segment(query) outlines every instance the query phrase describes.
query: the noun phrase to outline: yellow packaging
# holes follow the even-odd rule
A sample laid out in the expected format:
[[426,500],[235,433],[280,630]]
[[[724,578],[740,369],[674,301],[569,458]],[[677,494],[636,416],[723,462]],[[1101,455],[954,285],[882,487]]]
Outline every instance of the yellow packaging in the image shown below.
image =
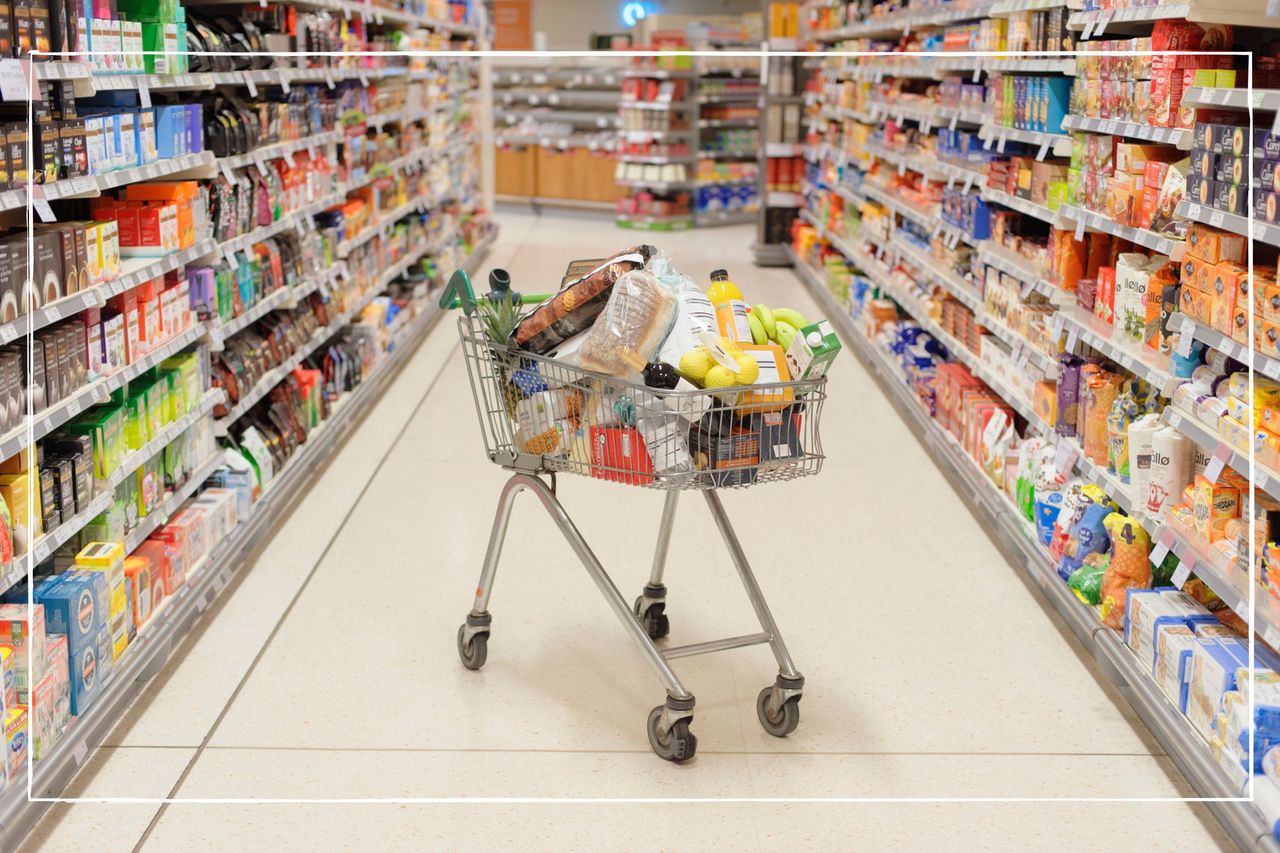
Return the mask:
[[1239,514],[1240,490],[1221,479],[1215,484],[1202,474],[1196,475],[1193,507],[1195,530],[1206,541],[1211,541],[1212,524],[1213,520],[1236,518]]
[[1034,395],[1034,409],[1037,415],[1045,422],[1050,424],[1057,423],[1057,403],[1058,397],[1056,383],[1051,381],[1041,381],[1036,383]]
[[91,542],[76,555],[75,566],[76,570],[102,572],[106,577],[109,593],[109,607],[108,626],[113,640],[113,658],[119,659],[127,649],[133,629],[132,611],[129,602],[124,568],[125,552],[121,542]]
[[1252,430],[1246,423],[1235,418],[1229,414],[1221,417],[1218,421],[1217,427],[1219,435],[1228,443],[1241,448],[1248,446]]

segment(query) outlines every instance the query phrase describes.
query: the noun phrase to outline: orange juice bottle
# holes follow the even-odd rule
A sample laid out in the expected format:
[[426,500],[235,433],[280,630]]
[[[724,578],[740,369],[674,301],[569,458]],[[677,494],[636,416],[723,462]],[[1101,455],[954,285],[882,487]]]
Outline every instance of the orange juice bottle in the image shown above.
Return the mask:
[[753,342],[748,317],[748,309],[740,290],[729,278],[726,270],[718,269],[711,272],[711,285],[707,293],[708,299],[713,305],[720,333],[724,337],[737,341]]

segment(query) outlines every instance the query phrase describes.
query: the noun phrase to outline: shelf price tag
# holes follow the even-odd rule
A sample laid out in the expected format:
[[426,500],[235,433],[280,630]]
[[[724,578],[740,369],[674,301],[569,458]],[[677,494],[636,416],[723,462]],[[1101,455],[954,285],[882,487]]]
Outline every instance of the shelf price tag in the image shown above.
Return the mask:
[[1221,228],[1225,220],[1225,216],[1223,211],[1215,210],[1210,215],[1209,220],[1209,224],[1214,227]]
[[1034,282],[1030,281],[1024,281],[1021,288],[1020,295],[1023,300],[1027,299],[1034,289]]
[[258,91],[251,71],[245,71],[242,78],[244,84],[247,88],[251,98],[258,98]]
[[255,164],[260,174],[265,177],[267,174],[267,169],[263,155],[261,153],[255,152],[254,159]]
[[1076,346],[1078,342],[1078,330],[1073,327],[1068,333],[1067,341],[1065,346],[1067,352],[1074,352]]
[[1082,242],[1084,238],[1085,226],[1084,218],[1082,217],[1077,221],[1074,236],[1075,242]]
[[38,184],[33,184],[30,189],[31,200],[34,208],[41,221],[45,223],[50,223],[56,220],[45,194],[44,187]]
[[152,104],[149,87],[145,78],[138,79],[138,93],[140,105],[142,109],[152,109]]
[[1173,573],[1171,577],[1171,581],[1175,587],[1181,590],[1189,578],[1197,562],[1195,555],[1188,553],[1185,557],[1181,558],[1177,568]]
[[1079,454],[1068,441],[1062,441],[1057,446],[1054,461],[1055,469],[1064,476],[1069,475]]
[[1219,445],[1215,450],[1204,471],[1204,476],[1212,483],[1216,483],[1221,475],[1226,464],[1232,455],[1231,449],[1225,445]]
[[958,114],[953,114],[950,119],[948,126],[950,131],[954,132],[957,126],[958,118]]
[[1158,542],[1151,551],[1149,555],[1150,560],[1153,565],[1158,566],[1162,564],[1170,551],[1169,545],[1164,542]]
[[1280,362],[1272,359],[1268,359],[1263,363],[1262,370],[1263,374],[1269,378],[1274,379],[1280,378]]
[[[982,72],[982,59],[980,58],[975,60],[974,68],[972,78],[972,83],[978,83],[980,80]],[[954,126],[954,119],[953,124]]]
[[1194,339],[1185,329],[1179,335],[1175,350],[1179,356],[1185,358],[1189,356],[1191,352]]
[[1037,161],[1043,161],[1048,152],[1050,145],[1050,141],[1047,140],[1042,141],[1037,153],[1036,158]]
[[285,73],[280,76],[279,82],[283,92],[286,95],[290,94],[291,89],[290,85],[290,81],[288,73]]
[[1094,25],[1094,21],[1091,19],[1085,21],[1083,29],[1080,38],[1081,40],[1085,41],[1089,40],[1092,34]]
[[998,153],[1004,153],[1008,137],[1008,131],[1005,130],[1000,133],[997,149]]

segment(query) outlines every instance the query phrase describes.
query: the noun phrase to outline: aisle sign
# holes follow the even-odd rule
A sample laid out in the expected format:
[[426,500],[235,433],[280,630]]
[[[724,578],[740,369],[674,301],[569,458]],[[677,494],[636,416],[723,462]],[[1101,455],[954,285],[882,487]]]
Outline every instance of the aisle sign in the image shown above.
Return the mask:
[[494,28],[493,49],[498,50],[531,50],[533,45],[532,30],[532,0],[493,0],[492,9],[492,17]]

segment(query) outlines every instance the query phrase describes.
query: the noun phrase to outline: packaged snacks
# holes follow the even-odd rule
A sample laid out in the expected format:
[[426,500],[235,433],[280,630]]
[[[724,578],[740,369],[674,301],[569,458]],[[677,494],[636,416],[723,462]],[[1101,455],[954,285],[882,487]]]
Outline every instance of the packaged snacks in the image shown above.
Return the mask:
[[1061,560],[1058,567],[1058,573],[1063,580],[1067,580],[1075,570],[1079,568],[1090,554],[1106,551],[1110,544],[1107,530],[1104,524],[1105,518],[1118,508],[1104,496],[1101,501],[1096,501],[1085,494],[1085,498],[1077,509],[1067,542],[1064,547]]
[[[651,246],[640,244],[604,261],[563,285],[559,292],[520,321],[514,333],[514,342],[521,348],[539,354],[546,353],[563,341],[587,329],[607,304],[612,287],[625,273],[643,267],[657,251]],[[571,274],[586,264],[595,262],[576,262],[570,265]]]
[[1148,559],[1149,541],[1145,529],[1132,519],[1119,513],[1112,513],[1103,522],[1110,539],[1110,557],[1100,590],[1103,623],[1118,630],[1123,627],[1127,591],[1132,588],[1147,588],[1151,581],[1151,567]]

